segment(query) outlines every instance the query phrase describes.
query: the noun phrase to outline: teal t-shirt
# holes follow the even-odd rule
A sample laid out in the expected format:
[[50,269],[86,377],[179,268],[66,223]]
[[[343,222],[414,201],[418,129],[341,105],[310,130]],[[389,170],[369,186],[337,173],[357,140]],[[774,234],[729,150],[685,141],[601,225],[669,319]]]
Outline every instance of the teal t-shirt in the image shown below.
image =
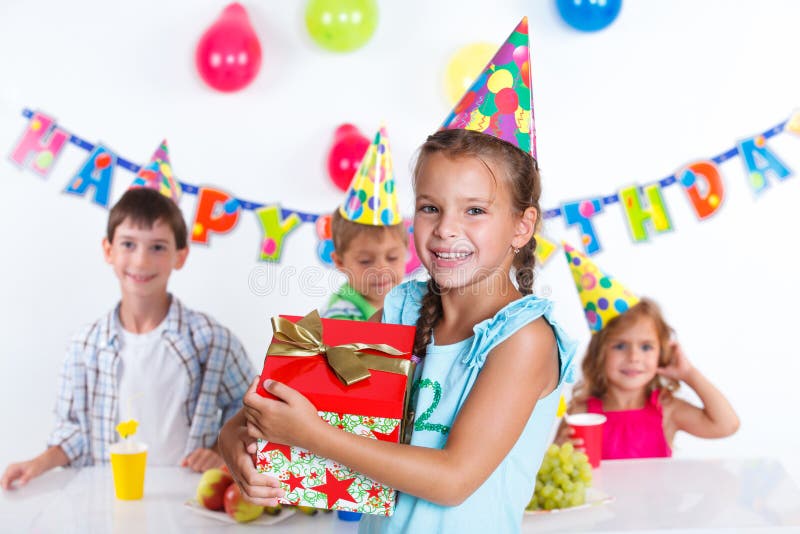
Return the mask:
[[[559,350],[560,366],[559,384],[552,393],[539,400],[519,439],[506,457],[484,483],[459,506],[441,506],[408,494],[399,494],[395,511],[392,517],[363,515],[359,533],[480,533],[493,532],[512,533],[520,530],[524,509],[532,496],[536,476],[548,443],[554,422],[562,384],[573,359],[576,346],[552,319],[552,302],[531,295],[519,299],[502,308],[495,316],[475,325],[472,337],[450,345],[435,345],[432,340],[418,372],[411,401],[416,413],[411,445],[443,449],[450,428],[467,397],[490,351],[524,326],[542,316],[553,326]],[[411,281],[397,286],[386,297],[383,310],[383,322],[416,325],[422,297],[427,290],[425,282]]]

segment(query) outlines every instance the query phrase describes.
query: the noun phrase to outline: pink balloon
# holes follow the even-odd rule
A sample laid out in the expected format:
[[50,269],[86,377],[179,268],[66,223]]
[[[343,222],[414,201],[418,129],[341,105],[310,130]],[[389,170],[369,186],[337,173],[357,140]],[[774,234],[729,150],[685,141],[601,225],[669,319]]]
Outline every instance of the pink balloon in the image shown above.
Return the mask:
[[214,89],[225,92],[232,92],[241,89],[250,83],[257,76],[261,63],[261,46],[244,7],[238,3],[232,3],[225,8],[217,20],[202,35],[196,49],[195,59],[198,72],[205,82]]
[[342,124],[334,133],[334,143],[328,155],[327,167],[330,178],[339,189],[343,191],[347,190],[370,144],[369,140],[359,132],[357,128],[351,124]]

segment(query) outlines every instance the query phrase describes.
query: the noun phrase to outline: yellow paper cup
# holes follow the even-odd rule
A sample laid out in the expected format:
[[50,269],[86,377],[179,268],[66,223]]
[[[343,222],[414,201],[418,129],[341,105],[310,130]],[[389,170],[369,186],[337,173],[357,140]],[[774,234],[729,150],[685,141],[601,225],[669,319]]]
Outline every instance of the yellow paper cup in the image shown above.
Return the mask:
[[111,445],[111,461],[116,497],[122,500],[137,500],[143,497],[144,482],[147,451],[146,444],[137,443],[131,444],[122,442]]

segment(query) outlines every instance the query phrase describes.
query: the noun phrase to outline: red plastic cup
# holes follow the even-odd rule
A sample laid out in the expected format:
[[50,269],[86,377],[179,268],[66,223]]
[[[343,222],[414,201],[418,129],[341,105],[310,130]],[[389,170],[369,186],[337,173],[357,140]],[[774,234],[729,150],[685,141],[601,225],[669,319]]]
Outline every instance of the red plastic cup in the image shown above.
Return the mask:
[[588,457],[590,465],[594,468],[599,467],[602,456],[603,425],[606,421],[606,416],[601,414],[589,413],[581,413],[579,414],[569,414],[565,416],[566,423],[575,431],[571,438],[579,438],[583,440],[583,448]]

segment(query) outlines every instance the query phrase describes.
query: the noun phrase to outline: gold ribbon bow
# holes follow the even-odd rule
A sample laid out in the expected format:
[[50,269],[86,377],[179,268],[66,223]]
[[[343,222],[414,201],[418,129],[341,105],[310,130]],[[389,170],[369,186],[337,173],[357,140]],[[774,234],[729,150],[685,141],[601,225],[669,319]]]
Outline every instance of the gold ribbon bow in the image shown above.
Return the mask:
[[409,360],[392,358],[361,352],[367,349],[391,355],[401,355],[405,353],[385,344],[352,343],[334,346],[326,345],[322,340],[322,320],[315,309],[295,324],[283,317],[272,317],[272,324],[275,339],[268,348],[267,355],[302,357],[309,356],[324,355],[329,366],[340,380],[348,386],[370,377],[370,369],[405,375],[410,379],[411,362]]

